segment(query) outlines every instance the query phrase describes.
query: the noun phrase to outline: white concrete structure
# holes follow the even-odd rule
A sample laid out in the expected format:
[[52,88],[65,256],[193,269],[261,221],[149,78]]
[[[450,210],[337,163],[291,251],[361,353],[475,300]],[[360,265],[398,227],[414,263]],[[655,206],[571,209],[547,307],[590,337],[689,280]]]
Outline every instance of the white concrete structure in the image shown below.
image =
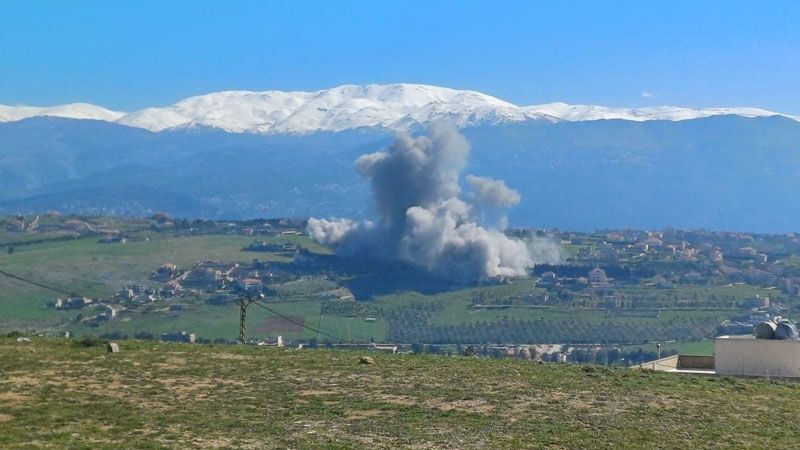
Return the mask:
[[751,334],[742,336],[723,336],[715,338],[714,362],[716,375],[723,375],[765,376],[780,377],[800,377],[800,341],[761,339],[756,339]]

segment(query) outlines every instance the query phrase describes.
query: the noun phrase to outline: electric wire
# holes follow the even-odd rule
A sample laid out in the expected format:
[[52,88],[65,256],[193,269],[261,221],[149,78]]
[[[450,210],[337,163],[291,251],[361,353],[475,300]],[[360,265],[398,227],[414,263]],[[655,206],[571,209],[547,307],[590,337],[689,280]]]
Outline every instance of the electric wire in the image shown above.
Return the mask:
[[308,326],[289,317],[280,313],[277,311],[261,303],[255,301],[252,303],[258,306],[287,321],[294,324],[318,334],[344,342],[352,344],[357,344],[357,342],[327,333],[316,328]]

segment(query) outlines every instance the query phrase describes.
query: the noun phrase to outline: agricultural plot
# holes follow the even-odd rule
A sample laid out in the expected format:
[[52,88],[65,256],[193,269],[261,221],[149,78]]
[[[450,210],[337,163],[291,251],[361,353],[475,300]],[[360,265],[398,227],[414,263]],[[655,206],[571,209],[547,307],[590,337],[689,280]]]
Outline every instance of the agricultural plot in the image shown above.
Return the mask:
[[[95,297],[111,296],[125,285],[151,284],[147,276],[155,269],[168,261],[184,268],[199,261],[211,259],[238,261],[247,261],[249,256],[240,251],[241,246],[250,241],[248,237],[215,235],[203,236],[168,236],[158,235],[146,241],[134,241],[123,244],[99,244],[96,239],[80,239],[20,246],[11,254],[0,254],[0,269],[27,277],[72,292]],[[69,314],[46,307],[59,294],[5,278],[0,278],[0,329],[43,328],[61,323]]]
[[[336,265],[326,249],[315,244],[305,235],[257,236],[263,248],[294,246],[325,257],[308,265],[294,266],[286,252],[245,251],[256,238],[228,231],[227,224],[215,225],[223,231],[212,235],[191,228],[180,233],[154,230],[144,219],[107,219],[101,225],[127,231],[131,238],[125,243],[100,243],[96,237],[71,237],[66,240],[38,241],[43,236],[3,232],[0,237],[14,243],[28,236],[28,244],[17,244],[14,251],[0,254],[0,269],[83,295],[102,298],[116,294],[124,286],[158,287],[161,282],[150,278],[152,272],[168,261],[185,270],[200,261],[250,264],[255,258],[266,263],[264,271],[276,270],[275,282],[264,282],[267,301],[276,312],[293,318],[289,322],[253,305],[248,312],[249,337],[259,339],[281,335],[290,340],[386,341],[435,344],[544,343],[610,344],[636,345],[658,341],[695,341],[710,337],[719,323],[738,313],[739,302],[757,295],[782,300],[792,313],[795,304],[773,289],[743,284],[676,285],[670,289],[657,289],[646,279],[639,284],[621,284],[615,288],[623,308],[605,308],[602,293],[549,291],[537,286],[536,278],[518,279],[507,283],[459,286],[398,264],[378,267],[361,264]],[[79,335],[157,336],[165,332],[187,330],[206,340],[234,339],[238,336],[239,314],[235,290],[219,294],[207,290],[124,310],[113,320],[98,323],[77,319],[100,310],[57,310],[48,306],[59,294],[6,278],[0,278],[0,331],[25,330],[56,334],[66,331]],[[572,247],[572,253],[597,245],[590,239],[585,245]],[[321,334],[291,322],[321,330]]]

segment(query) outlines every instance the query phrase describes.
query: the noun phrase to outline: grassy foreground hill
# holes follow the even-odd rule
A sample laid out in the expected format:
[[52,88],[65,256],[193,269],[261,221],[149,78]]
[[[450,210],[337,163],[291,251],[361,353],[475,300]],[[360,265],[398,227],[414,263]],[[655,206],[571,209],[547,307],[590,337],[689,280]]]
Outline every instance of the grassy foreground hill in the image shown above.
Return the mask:
[[373,354],[375,365],[361,365],[358,352],[234,346],[187,345],[132,341],[121,342],[121,353],[108,354],[103,347],[79,347],[74,341],[42,339],[23,344],[11,338],[0,338],[0,446],[8,448],[180,448],[203,447],[261,448],[497,448],[540,447],[563,448],[796,448],[800,433],[796,418],[800,402],[800,384],[782,381],[684,376],[633,370],[501,360]]

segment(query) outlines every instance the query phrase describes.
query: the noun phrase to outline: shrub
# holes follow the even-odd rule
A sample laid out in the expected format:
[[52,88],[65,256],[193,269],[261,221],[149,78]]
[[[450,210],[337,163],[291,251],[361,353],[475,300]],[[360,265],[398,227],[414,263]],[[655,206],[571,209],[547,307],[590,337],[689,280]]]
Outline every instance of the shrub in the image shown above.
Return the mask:
[[79,340],[74,341],[73,345],[77,347],[82,348],[98,347],[105,346],[108,342],[108,341],[91,336],[92,337],[85,337]]

